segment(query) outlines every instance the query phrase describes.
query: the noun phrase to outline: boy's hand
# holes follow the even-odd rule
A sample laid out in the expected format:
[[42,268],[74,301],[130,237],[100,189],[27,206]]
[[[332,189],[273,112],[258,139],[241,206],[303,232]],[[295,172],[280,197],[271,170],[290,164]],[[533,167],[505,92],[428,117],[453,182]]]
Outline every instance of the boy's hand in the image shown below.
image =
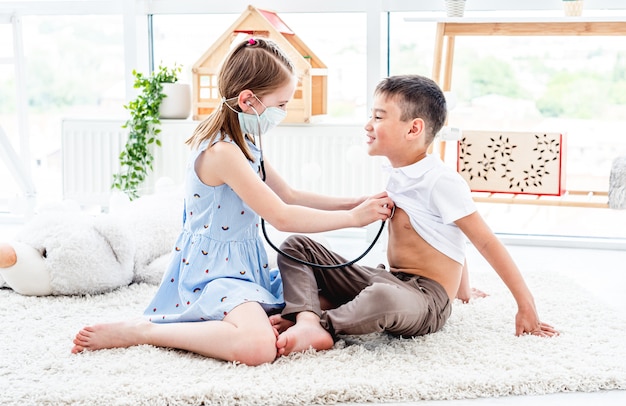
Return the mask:
[[535,314],[524,314],[521,311],[516,314],[516,335],[519,336],[528,334],[543,337],[551,337],[558,336],[559,332],[552,326],[546,323],[541,322]]

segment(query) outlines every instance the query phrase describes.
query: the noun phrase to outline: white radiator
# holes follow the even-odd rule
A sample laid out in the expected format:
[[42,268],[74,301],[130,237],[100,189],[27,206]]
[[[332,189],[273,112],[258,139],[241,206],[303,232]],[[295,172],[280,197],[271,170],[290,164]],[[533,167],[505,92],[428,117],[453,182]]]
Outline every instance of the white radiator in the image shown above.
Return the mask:
[[[293,124],[280,126],[262,139],[265,157],[292,187],[334,196],[357,196],[371,194],[384,190],[387,175],[380,169],[385,159],[378,157],[369,157],[366,152],[363,126],[318,124],[306,125]],[[96,205],[107,208],[111,193],[112,175],[119,170],[118,156],[126,141],[126,130],[121,128],[123,120],[88,120],[66,119],[62,125],[62,158],[63,198],[74,200],[84,206]],[[146,182],[143,194],[153,193],[156,180],[162,177],[169,177],[176,183],[182,183],[189,148],[184,142],[192,133],[198,123],[187,120],[162,120],[161,148],[155,148],[154,170]]]
[[122,123],[117,121],[69,120],[63,120],[62,125],[62,144],[61,148],[62,160],[62,172],[63,194],[64,199],[71,199],[88,206],[93,205],[107,206],[111,190],[112,176],[119,168],[116,158],[124,145],[127,132],[121,128]]

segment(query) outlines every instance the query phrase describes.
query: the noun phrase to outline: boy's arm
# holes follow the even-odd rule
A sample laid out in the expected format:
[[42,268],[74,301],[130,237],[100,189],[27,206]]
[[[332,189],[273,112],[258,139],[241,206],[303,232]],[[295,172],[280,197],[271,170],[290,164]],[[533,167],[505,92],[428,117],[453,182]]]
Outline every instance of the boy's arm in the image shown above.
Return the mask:
[[540,321],[535,306],[533,297],[514,261],[504,246],[491,230],[477,211],[454,222],[465,234],[481,254],[498,274],[510,291],[517,302],[518,310],[516,317],[516,335],[527,334],[542,336],[553,336],[559,334],[553,327]]

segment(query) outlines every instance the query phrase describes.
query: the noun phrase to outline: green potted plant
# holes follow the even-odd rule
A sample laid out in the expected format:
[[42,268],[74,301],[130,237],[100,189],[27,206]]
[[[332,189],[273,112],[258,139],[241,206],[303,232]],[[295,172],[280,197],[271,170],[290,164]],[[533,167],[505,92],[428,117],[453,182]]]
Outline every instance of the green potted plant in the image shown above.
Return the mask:
[[181,71],[181,67],[177,65],[171,68],[160,66],[148,76],[134,70],[131,74],[135,77],[134,88],[141,90],[136,98],[123,107],[130,111],[130,117],[122,127],[128,129],[128,137],[124,148],[119,155],[120,171],[113,176],[112,188],[121,190],[132,200],[140,196],[140,187],[153,167],[153,147],[162,145],[159,138],[160,128],[160,108],[163,100],[166,96],[163,85],[167,83],[174,83],[178,81],[178,75]]

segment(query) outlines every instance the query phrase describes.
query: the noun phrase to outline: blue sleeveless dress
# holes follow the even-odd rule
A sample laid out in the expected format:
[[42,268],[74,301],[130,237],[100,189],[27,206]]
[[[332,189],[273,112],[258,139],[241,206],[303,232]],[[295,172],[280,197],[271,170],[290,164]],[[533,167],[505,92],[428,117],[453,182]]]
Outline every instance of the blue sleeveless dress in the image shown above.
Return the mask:
[[[183,219],[183,229],[175,244],[169,266],[153,299],[143,314],[155,323],[221,320],[235,307],[249,301],[258,302],[268,313],[280,310],[284,305],[282,282],[277,268],[269,269],[267,254],[259,233],[260,219],[239,197],[228,185],[208,186],[202,183],[195,172],[194,165],[200,153],[207,148],[209,143],[205,142],[190,154],[185,177],[185,201]],[[254,162],[250,162],[251,170],[258,174],[260,163],[260,150],[248,140],[249,147],[255,158]],[[226,142],[232,142],[229,137]]]

